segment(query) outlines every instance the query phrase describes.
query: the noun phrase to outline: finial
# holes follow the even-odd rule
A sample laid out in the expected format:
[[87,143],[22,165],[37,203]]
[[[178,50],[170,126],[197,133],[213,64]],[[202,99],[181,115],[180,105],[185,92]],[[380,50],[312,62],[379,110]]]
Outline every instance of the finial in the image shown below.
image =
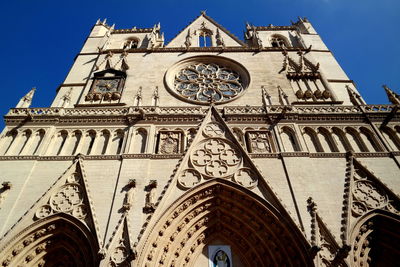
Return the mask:
[[200,10],[201,15],[206,15],[206,10],[202,10],[201,12]]
[[36,87],[32,87],[32,88],[25,96],[21,98],[16,107],[17,108],[29,108],[32,102],[33,97],[36,90]]
[[395,105],[400,105],[400,95],[397,94],[386,85],[383,85],[383,87],[387,95],[390,102]]

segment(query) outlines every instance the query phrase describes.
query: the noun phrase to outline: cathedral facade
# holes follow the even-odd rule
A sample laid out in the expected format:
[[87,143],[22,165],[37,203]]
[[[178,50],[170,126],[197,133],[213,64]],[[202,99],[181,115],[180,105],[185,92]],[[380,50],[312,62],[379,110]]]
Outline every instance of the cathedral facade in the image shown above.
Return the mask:
[[100,20],[94,25],[65,80],[59,87],[50,108],[30,108],[35,88],[4,116],[6,125],[0,136],[0,164],[2,184],[0,190],[0,266],[210,266],[398,266],[400,251],[400,117],[398,111],[400,97],[388,87],[384,87],[392,105],[368,105],[308,20],[303,17],[287,26],[262,26],[246,25],[244,40],[239,39],[203,12],[166,44],[159,23],[151,28],[117,29]]

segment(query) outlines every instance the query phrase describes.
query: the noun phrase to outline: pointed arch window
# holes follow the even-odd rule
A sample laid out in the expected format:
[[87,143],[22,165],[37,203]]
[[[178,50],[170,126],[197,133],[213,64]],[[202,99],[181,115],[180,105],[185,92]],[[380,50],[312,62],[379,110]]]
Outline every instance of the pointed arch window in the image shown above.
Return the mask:
[[12,147],[18,134],[19,133],[15,130],[12,130],[5,135],[2,140],[2,145],[0,149],[1,149],[0,154],[10,154],[11,150]]
[[300,151],[300,147],[296,137],[295,133],[292,128],[287,127],[283,127],[282,130],[282,139],[285,151],[289,152]]
[[139,47],[139,40],[136,38],[131,38],[127,40],[126,40],[123,46],[123,49],[135,49]]
[[284,48],[289,47],[287,40],[283,36],[279,35],[273,35],[271,38],[271,46],[273,47],[277,47]]
[[133,153],[146,153],[147,143],[148,134],[146,130],[146,129],[141,128],[137,130],[136,130],[134,138],[133,147],[134,145]]
[[199,32],[199,47],[212,47],[213,45],[211,35],[212,37],[212,32],[209,30],[205,29]]

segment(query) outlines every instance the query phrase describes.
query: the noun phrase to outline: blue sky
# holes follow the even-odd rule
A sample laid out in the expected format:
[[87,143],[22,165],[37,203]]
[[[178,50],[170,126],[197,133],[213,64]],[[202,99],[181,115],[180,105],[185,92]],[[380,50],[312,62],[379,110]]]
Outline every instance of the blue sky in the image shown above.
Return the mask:
[[258,26],[271,24],[276,25],[290,25],[290,20],[295,21],[298,16],[307,17],[314,26],[350,78],[355,81],[359,90],[369,104],[388,103],[381,85],[386,84],[397,92],[400,92],[400,53],[396,50],[400,41],[400,1],[396,0],[247,0],[236,0],[224,1],[220,0],[186,1],[179,0],[147,1],[53,1],[0,1],[0,11],[2,26],[0,47],[1,55],[0,74],[2,97],[0,101],[0,114],[4,115],[33,86],[37,87],[32,107],[46,107],[50,105],[58,85],[62,82],[93,25],[98,18],[108,18],[108,24],[116,23],[116,28],[151,27],[159,21],[167,41],[171,39],[203,10],[209,15],[241,39],[246,21]]

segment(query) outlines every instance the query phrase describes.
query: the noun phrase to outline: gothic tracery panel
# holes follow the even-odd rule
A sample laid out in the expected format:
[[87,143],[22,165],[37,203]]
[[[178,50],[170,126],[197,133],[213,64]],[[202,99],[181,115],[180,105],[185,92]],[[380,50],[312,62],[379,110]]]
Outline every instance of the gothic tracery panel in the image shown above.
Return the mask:
[[176,154],[181,153],[183,149],[183,145],[182,141],[183,133],[179,131],[161,131],[159,132],[158,141],[158,153],[161,154]]
[[248,151],[251,153],[267,153],[274,152],[273,146],[272,143],[271,135],[269,131],[247,131],[246,134],[246,140]]

